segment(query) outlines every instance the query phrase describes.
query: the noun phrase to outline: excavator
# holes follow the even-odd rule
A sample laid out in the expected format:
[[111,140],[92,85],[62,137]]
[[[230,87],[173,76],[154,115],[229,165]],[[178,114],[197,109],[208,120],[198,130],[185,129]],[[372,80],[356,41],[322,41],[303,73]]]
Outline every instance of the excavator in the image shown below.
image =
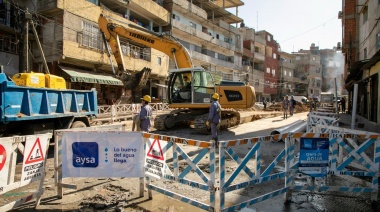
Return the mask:
[[210,129],[206,124],[212,95],[217,92],[220,98],[219,102],[223,108],[220,128],[228,128],[240,124],[240,113],[233,109],[243,109],[250,108],[254,105],[256,100],[254,87],[245,84],[240,82],[226,81],[222,81],[218,84],[215,84],[212,74],[208,71],[201,67],[194,67],[188,50],[178,41],[173,37],[167,34],[153,32],[133,24],[128,24],[124,26],[112,22],[112,19],[101,14],[98,20],[98,24],[106,44],[109,44],[115,57],[119,67],[123,67],[122,62],[122,54],[119,39],[119,37],[127,38],[151,48],[158,50],[169,56],[176,63],[176,69],[169,70],[169,78],[167,85],[169,108],[175,109],[168,114],[157,115],[154,120],[154,127],[158,130],[167,130],[179,124],[184,124],[193,125],[197,133],[204,134],[208,134]]

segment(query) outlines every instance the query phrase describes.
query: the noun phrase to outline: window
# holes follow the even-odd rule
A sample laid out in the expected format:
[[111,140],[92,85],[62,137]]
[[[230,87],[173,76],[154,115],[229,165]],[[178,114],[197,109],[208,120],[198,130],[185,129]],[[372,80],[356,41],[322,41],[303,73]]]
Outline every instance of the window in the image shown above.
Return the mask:
[[286,76],[287,72],[288,71],[284,70],[284,76]]
[[256,79],[255,82],[255,86],[259,86],[260,85],[259,80],[260,79]]
[[175,14],[173,14],[172,18],[178,21],[180,21],[180,16],[179,16]]
[[272,81],[270,84],[270,88],[274,88],[274,83]]
[[266,72],[269,73],[270,73],[270,68],[268,67]]
[[196,24],[192,22],[190,22],[190,26],[195,29],[196,29]]
[[218,53],[215,52],[215,57],[217,60],[218,56]]
[[162,59],[161,57],[157,57],[157,64],[160,65],[161,65]]
[[98,50],[102,50],[103,45],[100,32],[97,26],[91,24],[87,22],[83,21],[82,24],[82,46],[84,46]]
[[276,53],[273,53],[273,58],[276,59],[277,59],[277,57]]
[[364,50],[363,54],[364,58],[362,59],[367,59],[367,48],[364,48]]
[[267,35],[267,40],[270,41],[271,41],[271,36],[269,35]]
[[189,50],[194,51],[195,51],[195,45],[193,44],[189,44]]
[[363,24],[367,22],[366,21],[368,20],[368,8],[366,5],[363,10]]
[[275,71],[276,73],[275,69],[272,69],[272,75],[275,75]]
[[216,39],[219,39],[219,34],[216,34]]
[[228,43],[232,43],[232,38],[226,36],[224,39],[225,42]]
[[313,56],[312,59],[314,61],[317,59]]
[[296,60],[300,60],[300,56],[296,56]]
[[290,78],[292,75],[292,73],[290,71],[289,74]]

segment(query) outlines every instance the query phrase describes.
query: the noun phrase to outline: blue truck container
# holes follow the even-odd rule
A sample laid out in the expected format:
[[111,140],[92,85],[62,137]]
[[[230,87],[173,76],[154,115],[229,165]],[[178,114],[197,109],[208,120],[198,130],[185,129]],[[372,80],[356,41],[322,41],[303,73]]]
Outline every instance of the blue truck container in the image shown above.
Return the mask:
[[79,90],[63,89],[37,88],[18,86],[4,73],[0,73],[0,81],[1,85],[0,90],[1,97],[0,100],[1,105],[0,116],[0,133],[4,136],[19,134],[26,135],[31,134],[52,132],[57,129],[65,129],[90,126],[90,119],[97,116],[97,93],[95,89],[85,91]]

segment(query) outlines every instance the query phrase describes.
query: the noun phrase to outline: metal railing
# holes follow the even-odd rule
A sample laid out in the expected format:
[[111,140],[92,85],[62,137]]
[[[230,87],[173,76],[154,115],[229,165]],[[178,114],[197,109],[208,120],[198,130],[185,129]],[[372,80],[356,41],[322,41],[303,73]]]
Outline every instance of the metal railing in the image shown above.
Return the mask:
[[[141,108],[141,104],[119,104],[115,105],[108,105],[98,106],[98,117],[94,120],[95,122],[100,121],[104,121],[113,123],[116,121],[124,120],[128,119],[132,119],[133,115],[134,115],[140,112]],[[159,112],[168,111],[170,110],[169,105],[168,103],[150,103],[151,108],[152,106],[153,112],[156,116]]]

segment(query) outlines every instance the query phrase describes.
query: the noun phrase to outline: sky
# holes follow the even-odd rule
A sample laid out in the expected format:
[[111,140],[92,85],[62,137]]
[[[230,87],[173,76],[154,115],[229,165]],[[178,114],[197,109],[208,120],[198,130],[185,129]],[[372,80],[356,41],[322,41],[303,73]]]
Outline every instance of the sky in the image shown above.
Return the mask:
[[[311,44],[314,43],[322,49],[331,49],[336,46],[342,39],[342,26],[341,19],[338,19],[338,12],[342,10],[342,0],[243,0],[244,6],[238,7],[238,16],[244,20],[246,27],[254,28],[257,31],[265,30],[273,35],[273,39],[279,43],[282,51],[290,53],[295,52],[301,49],[309,49]],[[227,9],[232,13],[236,15],[236,8]]]

